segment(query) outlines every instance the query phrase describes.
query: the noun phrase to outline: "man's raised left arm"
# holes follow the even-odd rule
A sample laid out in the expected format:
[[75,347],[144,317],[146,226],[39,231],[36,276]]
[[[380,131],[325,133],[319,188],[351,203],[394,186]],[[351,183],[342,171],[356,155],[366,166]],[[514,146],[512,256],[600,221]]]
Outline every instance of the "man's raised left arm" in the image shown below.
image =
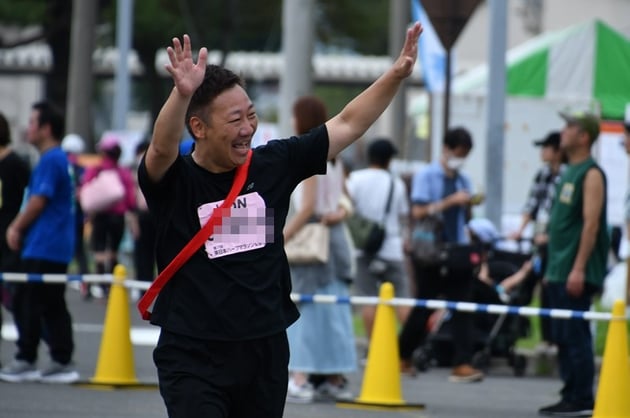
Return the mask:
[[346,105],[341,112],[326,122],[330,142],[328,156],[329,160],[336,157],[341,151],[364,134],[367,130],[371,126],[387,107],[397,92],[402,82],[412,73],[418,54],[418,40],[423,27],[417,22],[407,30],[405,42],[400,55],[387,72],[386,72],[365,90]]

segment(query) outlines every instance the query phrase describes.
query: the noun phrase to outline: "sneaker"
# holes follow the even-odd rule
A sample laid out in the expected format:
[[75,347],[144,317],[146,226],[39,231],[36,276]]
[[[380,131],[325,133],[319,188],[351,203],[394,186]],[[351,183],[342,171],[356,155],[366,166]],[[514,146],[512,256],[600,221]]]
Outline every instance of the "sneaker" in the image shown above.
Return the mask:
[[44,383],[60,383],[64,384],[73,383],[79,380],[79,375],[78,371],[74,368],[72,364],[68,364],[64,365],[53,361],[50,366],[41,372],[41,376],[40,381]]
[[103,287],[98,285],[94,285],[96,286],[90,286],[89,289],[90,296],[96,299],[103,299],[106,295],[106,293]]
[[315,396],[316,400],[321,401],[348,401],[354,399],[353,394],[348,390],[346,382],[338,385],[337,385],[327,381],[321,384],[317,387]]
[[417,369],[416,368],[411,360],[401,359],[400,362],[400,371],[402,375],[406,375],[410,377],[416,377],[417,373]]
[[287,402],[296,403],[309,403],[313,401],[314,397],[314,392],[313,387],[309,383],[305,383],[301,385],[295,383],[294,379],[289,379],[287,394]]
[[40,373],[35,366],[35,364],[22,360],[17,359],[0,370],[0,380],[16,383],[23,382],[36,381],[40,379]]
[[461,383],[466,383],[477,382],[483,380],[484,376],[483,372],[480,371],[467,364],[463,364],[452,369],[452,372],[449,378],[450,382]]
[[574,403],[562,400],[560,402],[542,408],[538,411],[540,415],[551,416],[578,417],[591,417],[593,413],[593,403]]
[[88,301],[92,299],[91,287],[89,283],[81,282],[80,285],[80,292],[81,296],[84,300]]

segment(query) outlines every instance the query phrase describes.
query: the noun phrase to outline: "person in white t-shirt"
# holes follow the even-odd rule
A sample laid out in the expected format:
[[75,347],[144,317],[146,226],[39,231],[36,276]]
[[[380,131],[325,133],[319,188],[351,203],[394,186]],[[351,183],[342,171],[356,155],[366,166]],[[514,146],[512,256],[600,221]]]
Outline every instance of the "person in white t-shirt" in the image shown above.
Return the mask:
[[[388,171],[391,159],[398,152],[390,140],[379,138],[371,142],[368,147],[368,168],[351,172],[346,183],[347,190],[354,204],[355,211],[366,218],[375,221],[384,222],[386,233],[384,241],[378,252],[374,254],[367,254],[362,251],[357,251],[357,274],[355,282],[355,292],[362,296],[377,296],[382,282],[389,282],[393,284],[396,297],[409,297],[409,285],[404,262],[403,237],[409,213],[409,206],[406,187],[402,180]],[[367,338],[370,339],[376,310],[376,306],[366,305],[360,308]],[[404,322],[409,312],[409,307],[397,307],[399,321]],[[385,215],[388,196],[393,186],[389,212]]]

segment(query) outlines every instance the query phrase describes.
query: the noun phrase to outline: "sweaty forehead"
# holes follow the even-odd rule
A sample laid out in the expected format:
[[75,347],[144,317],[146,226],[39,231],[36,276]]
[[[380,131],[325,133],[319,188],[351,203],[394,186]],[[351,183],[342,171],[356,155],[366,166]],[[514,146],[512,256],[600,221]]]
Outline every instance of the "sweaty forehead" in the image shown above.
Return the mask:
[[236,84],[234,87],[226,90],[217,96],[213,101],[210,108],[211,112],[220,115],[227,115],[237,113],[246,112],[253,107],[253,103],[243,88]]

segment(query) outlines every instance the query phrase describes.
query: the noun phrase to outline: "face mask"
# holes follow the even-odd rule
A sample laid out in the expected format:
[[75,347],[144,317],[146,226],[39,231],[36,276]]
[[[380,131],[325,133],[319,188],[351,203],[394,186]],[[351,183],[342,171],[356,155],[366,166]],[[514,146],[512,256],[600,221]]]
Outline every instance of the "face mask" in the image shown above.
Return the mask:
[[449,169],[452,170],[456,171],[460,169],[463,165],[465,161],[465,159],[463,158],[451,157],[447,159],[446,164]]

